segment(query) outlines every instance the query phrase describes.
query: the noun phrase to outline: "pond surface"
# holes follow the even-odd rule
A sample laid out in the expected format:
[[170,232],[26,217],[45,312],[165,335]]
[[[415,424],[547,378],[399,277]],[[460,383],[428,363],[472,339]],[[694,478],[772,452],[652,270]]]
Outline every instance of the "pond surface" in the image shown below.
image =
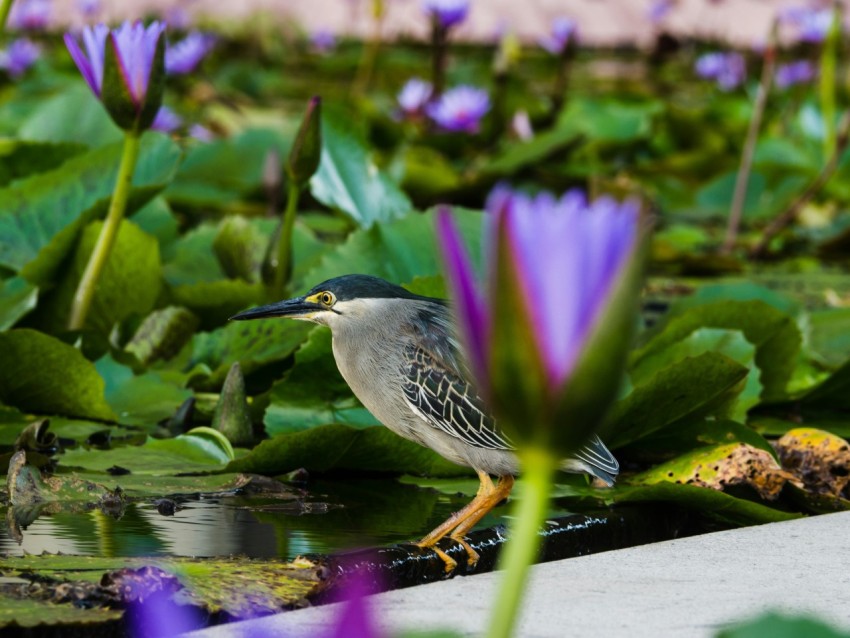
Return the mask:
[[[15,555],[55,552],[106,557],[129,556],[213,556],[242,555],[254,558],[289,558],[308,553],[327,553],[354,548],[390,544],[418,539],[468,502],[469,496],[449,495],[388,479],[310,481],[306,495],[290,500],[236,496],[181,500],[174,515],[162,515],[154,502],[129,503],[118,519],[98,509],[84,512],[43,513],[23,530],[20,545],[4,524],[0,530],[0,554]],[[500,522],[507,509],[503,504],[481,522],[481,526],[491,526]],[[6,518],[8,508],[2,508],[1,515]]]

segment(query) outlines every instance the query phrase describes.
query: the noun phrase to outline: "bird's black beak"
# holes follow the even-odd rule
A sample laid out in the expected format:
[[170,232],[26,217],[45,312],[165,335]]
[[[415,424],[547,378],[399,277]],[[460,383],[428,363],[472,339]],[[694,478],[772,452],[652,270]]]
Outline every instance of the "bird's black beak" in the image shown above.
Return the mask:
[[305,297],[298,297],[250,309],[239,313],[231,317],[230,320],[244,320],[283,317],[298,319],[308,319],[318,311],[322,309],[320,305],[306,300]]

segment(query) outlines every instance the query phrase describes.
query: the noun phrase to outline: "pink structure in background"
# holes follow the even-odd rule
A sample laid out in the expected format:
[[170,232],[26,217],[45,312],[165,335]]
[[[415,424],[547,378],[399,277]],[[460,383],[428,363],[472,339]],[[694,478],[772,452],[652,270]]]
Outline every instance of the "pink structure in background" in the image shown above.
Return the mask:
[[[749,47],[765,38],[772,16],[789,5],[811,5],[808,0],[676,0],[657,22],[653,22],[652,10],[657,0],[472,0],[469,18],[457,28],[454,38],[489,42],[507,23],[523,41],[532,43],[550,31],[552,20],[559,16],[569,16],[579,23],[583,45],[651,44],[658,29],[663,29],[672,33],[718,39],[738,46]],[[281,23],[293,19],[308,31],[326,30],[334,34],[364,37],[372,32],[370,0],[241,0],[237,3],[212,0],[102,0],[102,17],[111,21],[136,17],[155,12],[162,16],[177,9],[191,17],[244,20],[257,11],[278,17]],[[401,34],[426,39],[431,26],[423,19],[419,0],[385,0],[387,10],[383,32],[388,36]],[[75,2],[67,0],[55,0],[56,19],[64,25],[80,23],[83,19]]]

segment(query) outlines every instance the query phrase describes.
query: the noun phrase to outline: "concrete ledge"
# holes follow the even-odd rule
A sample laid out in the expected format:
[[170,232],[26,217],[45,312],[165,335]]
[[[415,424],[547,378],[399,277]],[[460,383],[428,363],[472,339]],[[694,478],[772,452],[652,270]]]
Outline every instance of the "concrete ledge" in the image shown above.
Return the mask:
[[[847,547],[850,511],[786,522],[713,533],[537,565],[533,568],[532,583],[517,635],[524,638],[565,636],[682,637],[708,637],[724,626],[756,615],[767,610],[816,614],[841,629],[850,630],[850,554]],[[487,573],[374,595],[368,598],[380,623],[390,631],[450,628],[469,636],[480,634],[487,621],[490,602],[500,581],[500,573]],[[189,634],[196,638],[229,638],[267,635],[320,636],[338,615],[338,603],[217,627]]]

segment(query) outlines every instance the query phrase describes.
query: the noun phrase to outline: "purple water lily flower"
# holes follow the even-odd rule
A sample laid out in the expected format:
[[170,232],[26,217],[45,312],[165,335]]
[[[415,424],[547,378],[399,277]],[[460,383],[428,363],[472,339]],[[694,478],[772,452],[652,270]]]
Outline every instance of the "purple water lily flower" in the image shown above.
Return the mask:
[[783,89],[797,84],[801,84],[810,82],[817,76],[817,68],[811,61],[805,60],[798,61],[781,65],[776,69],[775,76],[775,81],[778,88]]
[[462,85],[449,90],[442,94],[436,102],[429,103],[426,107],[427,114],[440,128],[447,131],[475,133],[479,130],[481,120],[491,107],[490,98],[485,90],[470,86]]
[[469,0],[423,0],[422,5],[423,12],[433,20],[434,20],[444,29],[448,29],[455,25],[464,21],[468,14],[470,6]]
[[81,49],[75,37],[69,33],[65,34],[64,39],[70,54],[81,73],[95,95],[101,97],[106,40],[109,36],[116,51],[125,85],[136,106],[141,105],[146,94],[156,46],[165,29],[165,23],[153,22],[146,28],[139,22],[134,23],[124,22],[120,28],[111,31],[104,23],[82,29],[82,38],[85,54]]
[[412,78],[407,81],[398,94],[396,99],[402,113],[405,117],[416,117],[421,115],[433,92],[433,87],[431,83],[417,78]]
[[578,28],[576,21],[570,18],[563,16],[553,19],[551,34],[548,36],[539,40],[539,45],[553,55],[561,55],[573,39],[577,38]]
[[212,141],[215,139],[215,135],[209,128],[197,123],[191,126],[188,131],[189,136],[201,142],[207,143]]
[[[125,22],[118,28],[111,31],[103,24],[83,28],[81,35],[84,52],[74,35],[66,32],[64,39],[70,55],[93,92],[102,102],[113,120],[124,130],[144,130],[150,126],[162,102],[164,69],[163,64],[163,43],[165,23],[153,22],[147,28],[140,22]],[[110,56],[107,60],[107,47],[111,47]],[[105,79],[105,69],[108,65],[109,75]]]
[[647,18],[654,24],[658,24],[663,21],[670,12],[676,6],[676,0],[654,0],[647,12]]
[[832,8],[823,8],[790,6],[780,12],[778,17],[781,22],[790,26],[794,29],[800,41],[819,44],[824,41],[832,24],[833,16]]
[[166,133],[171,133],[183,125],[183,119],[169,107],[162,105],[157,113],[151,125],[151,129]]
[[715,52],[702,55],[697,60],[695,66],[696,73],[702,78],[715,80],[722,91],[729,91],[741,85],[746,79],[746,64],[743,56],[736,52]]
[[8,20],[10,28],[14,30],[42,30],[47,27],[51,17],[52,11],[52,4],[51,0],[20,0],[13,3],[11,12]]
[[172,75],[187,74],[193,71],[215,46],[217,38],[213,35],[199,32],[190,32],[183,40],[167,47],[165,55],[165,65],[166,73]]
[[88,18],[92,18],[98,15],[102,8],[101,0],[77,0],[77,7],[84,17]]
[[17,78],[22,75],[37,61],[41,54],[41,48],[30,40],[25,38],[20,38],[11,42],[5,50],[0,50],[0,69],[4,69],[12,78]]
[[[447,209],[439,211],[438,233],[459,332],[476,385],[499,418],[508,413],[529,415],[513,421],[516,429],[558,426],[582,416],[569,425],[579,430],[596,426],[582,423],[592,413],[601,418],[606,406],[595,406],[596,400],[610,401],[615,394],[629,342],[618,331],[628,333],[635,316],[623,311],[635,299],[637,287],[631,275],[639,237],[639,205],[631,200],[620,203],[607,196],[589,202],[580,191],[571,191],[558,198],[546,193],[531,197],[500,186],[489,196],[482,251],[488,259],[480,287],[458,231]],[[592,398],[569,392],[574,376],[589,359],[606,366],[604,378],[585,379],[581,386],[583,394],[595,386],[602,393]],[[579,433],[551,434],[553,440],[575,444],[588,430]],[[592,338],[601,330],[623,343],[601,342]],[[591,343],[596,346],[596,358],[587,359]],[[594,374],[602,374],[602,368],[590,366]]]
[[312,33],[310,39],[311,48],[318,53],[326,54],[332,51],[336,48],[337,42],[336,36],[330,31],[326,29],[321,29]]

